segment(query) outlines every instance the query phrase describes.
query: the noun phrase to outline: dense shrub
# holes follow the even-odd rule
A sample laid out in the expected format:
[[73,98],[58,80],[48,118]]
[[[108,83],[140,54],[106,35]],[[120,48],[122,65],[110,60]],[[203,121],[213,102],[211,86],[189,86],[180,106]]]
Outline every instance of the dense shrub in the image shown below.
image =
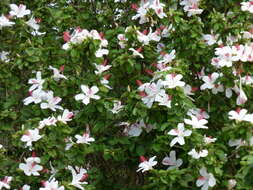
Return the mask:
[[38,189],[42,190],[85,189],[89,190],[112,189],[178,190],[185,189],[238,189],[253,190],[253,134],[252,77],[253,65],[253,27],[252,23],[253,1],[225,0],[143,0],[139,1],[115,0],[94,1],[74,0],[36,0],[30,1],[0,0],[0,160],[0,189]]

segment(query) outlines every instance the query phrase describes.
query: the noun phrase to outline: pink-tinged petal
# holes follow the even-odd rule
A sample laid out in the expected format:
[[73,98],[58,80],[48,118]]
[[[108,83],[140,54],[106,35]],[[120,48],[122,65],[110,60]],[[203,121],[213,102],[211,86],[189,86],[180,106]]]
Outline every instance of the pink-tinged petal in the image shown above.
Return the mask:
[[81,93],[82,94],[78,94],[75,96],[75,100],[79,101],[77,100],[83,100],[85,97],[85,95]]
[[174,129],[170,130],[167,134],[171,135],[176,136],[178,135],[178,131]]
[[89,90],[90,90],[88,86],[84,85],[81,85],[81,90],[86,94],[88,94]]

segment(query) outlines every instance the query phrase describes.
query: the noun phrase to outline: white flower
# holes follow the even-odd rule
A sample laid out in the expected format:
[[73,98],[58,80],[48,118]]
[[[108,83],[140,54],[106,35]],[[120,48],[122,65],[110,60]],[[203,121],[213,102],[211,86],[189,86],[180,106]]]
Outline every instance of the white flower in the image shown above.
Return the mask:
[[103,57],[103,55],[108,55],[109,51],[106,49],[99,49],[95,52],[95,56],[98,57]]
[[139,23],[139,24],[143,24],[147,22],[149,22],[149,20],[147,16],[146,15],[148,11],[150,5],[149,2],[145,2],[147,3],[144,3],[138,8],[137,13],[136,15],[132,17],[132,20],[136,20],[136,19],[140,18]]
[[30,190],[31,186],[30,186],[26,184],[24,185],[23,186],[20,190]]
[[39,172],[40,171],[44,168],[40,165],[37,163],[40,163],[40,158],[36,157],[30,157],[26,159],[25,160],[26,164],[22,163],[19,164],[19,168],[24,171],[25,175],[29,176],[34,175],[34,176],[38,176],[40,175]]
[[157,163],[157,161],[154,161],[156,157],[155,155],[153,158],[152,156],[149,160],[143,159],[142,161],[139,165],[138,167],[139,167],[137,171],[137,172],[142,171],[142,173],[149,170],[153,169],[153,165],[154,167]]
[[185,86],[185,82],[184,82],[180,80],[184,77],[180,74],[168,74],[167,76],[166,74],[165,81],[162,82],[163,85],[168,88],[176,88],[177,86],[181,87]]
[[229,180],[228,181],[228,190],[231,190],[236,186],[237,182],[235,179],[231,179]]
[[59,187],[58,181],[54,178],[49,181],[43,182],[43,184],[44,188],[39,188],[39,190],[63,190],[65,189],[64,186],[61,186]]
[[237,149],[241,147],[242,146],[246,146],[247,144],[248,143],[244,140],[240,139],[231,139],[231,141],[230,139],[228,143],[230,147],[234,147],[235,145],[236,149]]
[[46,118],[39,122],[39,127],[37,128],[42,129],[46,126],[52,126],[50,125],[56,126],[57,119],[53,116],[51,117]]
[[10,189],[10,185],[9,185],[12,179],[12,177],[10,176],[5,176],[3,180],[0,181],[0,190],[3,188]]
[[193,157],[191,158],[198,159],[202,157],[206,157],[208,154],[208,150],[205,149],[198,152],[194,149],[196,148],[193,148],[189,153],[188,151],[188,155],[191,155]]
[[69,184],[71,185],[82,190],[84,190],[83,184],[89,184],[83,180],[85,180],[86,177],[87,179],[88,173],[87,175],[87,170],[81,167],[82,168],[77,167],[77,165],[74,169],[72,166],[68,166],[68,169],[71,171],[72,175],[72,182]]
[[38,23],[37,25],[37,22],[34,18],[33,16],[25,23],[36,31],[38,31],[40,27]]
[[71,121],[73,116],[74,116],[73,112],[69,112],[69,110],[68,109],[64,109],[64,111],[62,115],[63,116],[59,115],[57,118],[57,120],[65,124],[67,124],[68,121]]
[[48,67],[50,68],[48,69],[53,70],[53,76],[52,76],[55,81],[59,81],[61,79],[67,79],[67,77],[62,74],[61,74],[59,70],[51,66]]
[[46,92],[42,90],[38,89],[36,90],[35,90],[31,92],[30,91],[30,96],[26,98],[23,100],[24,104],[25,105],[29,105],[29,104],[34,102],[36,104],[40,103],[46,96]]
[[210,46],[216,43],[217,39],[217,36],[212,34],[206,34],[202,36],[204,37],[203,38],[206,44]]
[[162,164],[168,166],[169,166],[168,169],[169,170],[176,168],[178,168],[183,164],[183,160],[181,159],[176,159],[176,153],[175,151],[171,151],[170,154],[169,158],[167,155],[162,161]]
[[1,145],[0,143],[0,149],[4,148],[3,147],[2,143]]
[[192,115],[191,116],[191,120],[189,119],[184,119],[184,122],[189,125],[190,125],[194,128],[200,128],[207,129],[208,127],[204,125],[208,123],[209,122],[201,117],[197,118],[196,116]]
[[159,93],[156,98],[157,99],[155,99],[157,103],[158,101],[160,106],[161,105],[165,106],[169,108],[171,108],[171,103],[172,97],[165,93],[165,92],[163,93]]
[[123,132],[124,132],[124,134],[128,135],[126,136],[135,137],[140,136],[140,134],[141,134],[143,130],[142,129],[143,126],[139,125],[136,123],[135,123],[131,125],[128,123],[123,123],[123,125],[127,125],[126,126]]
[[117,114],[118,113],[122,110],[124,106],[122,104],[121,106],[121,101],[119,101],[115,100],[113,105],[114,107],[110,110],[113,114]]
[[[6,62],[6,63],[10,61],[10,59],[7,56],[9,55],[9,52],[4,51],[0,52],[0,59],[1,61]],[[1,27],[1,23],[0,23],[0,27]],[[0,17],[1,20],[1,17]],[[1,22],[1,21],[0,22]]]
[[49,109],[53,111],[57,111],[55,110],[58,109],[62,110],[63,108],[61,106],[57,105],[60,101],[61,102],[62,99],[59,97],[54,97],[53,95],[53,91],[48,91],[50,92],[47,92],[46,98],[46,102],[41,103],[40,107],[42,108],[40,109]]
[[228,114],[229,115],[229,119],[231,120],[244,121],[248,119],[249,118],[249,114],[246,113],[249,112],[245,109],[238,109],[235,111],[231,110]]
[[134,48],[129,48],[129,50],[133,52],[133,56],[135,57],[139,57],[143,59],[144,57],[140,52],[139,50],[135,50]]
[[179,145],[184,145],[185,143],[184,137],[190,136],[192,132],[191,130],[185,130],[184,125],[183,123],[179,123],[177,127],[177,129],[173,129],[168,132],[169,135],[178,136],[176,137],[171,141],[170,145],[171,147],[175,145],[177,143],[181,144]]
[[241,9],[243,11],[249,11],[247,12],[253,13],[253,1],[252,0],[245,2],[241,2],[241,6],[242,4]]
[[100,96],[96,95],[95,95],[99,90],[97,86],[92,86],[90,89],[89,87],[85,85],[81,85],[81,89],[83,93],[78,94],[75,96],[75,100],[82,100],[82,104],[83,103],[86,105],[90,103],[90,99],[94,99],[96,100],[100,99]]
[[209,187],[214,187],[216,184],[216,180],[213,175],[212,173],[207,173],[207,171],[205,167],[202,167],[199,171],[200,175],[201,175],[196,182],[197,187],[201,187],[201,190],[208,190]]
[[0,29],[4,28],[2,27],[7,27],[11,26],[15,24],[14,22],[9,21],[9,19],[3,15],[0,17]]
[[30,147],[32,146],[32,142],[36,142],[37,141],[41,138],[43,137],[40,135],[39,134],[39,130],[37,128],[33,130],[31,129],[32,130],[27,130],[27,132],[22,136],[21,140],[22,142],[26,142],[26,146],[30,146]]
[[214,142],[218,139],[217,138],[213,138],[209,136],[204,135],[204,138],[203,139],[205,144],[209,144]]
[[32,85],[29,89],[29,91],[32,91],[36,89],[40,89],[40,90],[44,87],[42,86],[45,80],[44,81],[41,77],[41,73],[39,70],[36,74],[36,78],[29,79],[28,84],[32,84]]
[[186,13],[187,11],[187,16],[189,17],[193,15],[200,14],[203,12],[203,9],[200,9],[198,8],[199,4],[199,0],[183,0],[180,2],[180,6],[181,5],[185,7],[183,8]]
[[90,144],[90,142],[94,142],[95,140],[92,136],[91,138],[89,133],[85,133],[81,136],[82,135],[75,135],[76,140],[77,139],[76,143],[81,144]]
[[75,144],[72,139],[71,137],[68,138],[67,139],[66,137],[65,142],[67,142],[66,146],[65,147],[66,152],[68,149],[69,151],[71,147]]
[[203,76],[202,79],[205,83],[201,85],[200,89],[203,90],[207,89],[211,89],[215,87],[215,83],[217,79],[218,79],[220,75],[217,73],[215,72],[210,75],[208,76]]
[[158,57],[159,61],[158,59],[158,64],[166,64],[172,62],[173,58],[174,60],[176,56],[175,53],[177,51],[173,50],[172,49],[171,53],[160,52],[160,56]]
[[26,9],[26,6],[22,4],[21,3],[18,7],[16,4],[10,4],[11,11],[10,12],[9,11],[10,15],[15,16],[18,18],[22,18],[26,15],[28,15],[32,12],[30,10]]
[[163,11],[163,7],[166,5],[162,3],[160,3],[160,0],[154,0],[150,7],[151,8],[155,11],[156,15],[161,19],[165,17],[167,17],[167,16]]
[[111,68],[111,65],[106,65],[98,64],[94,63],[95,66],[97,70],[95,72],[96,75],[99,75],[105,71],[106,71]]

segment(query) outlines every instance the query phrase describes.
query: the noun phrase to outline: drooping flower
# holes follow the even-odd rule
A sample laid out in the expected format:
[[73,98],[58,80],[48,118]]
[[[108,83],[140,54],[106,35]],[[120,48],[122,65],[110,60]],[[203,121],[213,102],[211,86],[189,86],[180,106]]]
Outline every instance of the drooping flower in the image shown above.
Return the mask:
[[190,136],[192,133],[192,131],[190,130],[185,130],[184,125],[183,123],[179,123],[177,127],[177,129],[173,129],[168,132],[169,135],[178,136],[176,137],[171,141],[170,145],[171,147],[175,145],[177,143],[181,144],[179,145],[184,145],[185,143],[184,137]]
[[37,128],[42,129],[46,126],[52,126],[50,125],[56,126],[57,119],[53,116],[51,117],[46,118],[39,122],[39,127]]
[[19,168],[24,171],[25,175],[29,176],[33,175],[35,176],[39,176],[39,170],[40,172],[43,168],[40,164],[39,166],[40,160],[40,158],[38,157],[30,157],[26,159],[25,160],[26,163],[21,163],[19,164]]
[[87,170],[81,167],[82,168],[77,167],[77,165],[74,169],[72,166],[68,166],[68,169],[71,171],[72,175],[72,183],[71,181],[70,185],[74,186],[79,189],[84,190],[84,187],[81,185],[87,184],[89,184],[85,181],[88,176],[87,171]]
[[203,140],[205,144],[209,144],[214,142],[218,139],[216,138],[215,138],[208,136],[204,135],[204,136]]
[[15,24],[15,23],[10,21],[8,18],[3,15],[0,17],[0,29],[2,29],[4,27],[9,27]]
[[47,92],[46,98],[46,102],[42,102],[40,106],[42,110],[43,109],[49,109],[53,111],[57,111],[55,110],[58,109],[62,110],[63,108],[61,106],[57,105],[60,101],[61,102],[62,99],[59,97],[54,97],[53,92],[54,91],[51,91]]
[[183,164],[183,160],[181,159],[176,159],[176,153],[175,151],[171,151],[170,154],[169,158],[167,155],[162,161],[162,164],[168,166],[169,166],[168,169],[169,170],[176,168],[178,168]]
[[13,177],[9,176],[5,176],[3,180],[0,181],[0,190],[3,188],[10,189],[10,182],[11,182]]
[[191,158],[198,159],[202,157],[206,157],[208,154],[208,150],[205,149],[198,152],[194,149],[196,148],[193,148],[189,153],[188,151],[188,155],[191,155],[193,157]]
[[32,146],[32,142],[36,142],[37,141],[41,138],[43,137],[40,135],[39,136],[39,131],[36,127],[36,129],[27,130],[25,134],[22,136],[21,141],[26,142],[26,146],[30,146],[30,147]]
[[196,182],[197,187],[201,187],[201,190],[208,190],[210,186],[211,187],[214,187],[216,184],[216,180],[213,175],[212,173],[207,173],[207,171],[205,167],[202,167],[199,171],[200,175],[201,175]]
[[107,65],[99,64],[94,63],[95,66],[97,70],[95,72],[96,75],[100,75],[101,74],[105,71],[106,71],[111,68],[111,65]]
[[10,4],[11,11],[10,12],[9,11],[10,15],[15,16],[18,18],[22,18],[26,15],[32,14],[31,13],[31,11],[27,9],[26,10],[26,5],[21,4],[18,6],[15,4]]
[[245,2],[241,2],[241,10],[244,11],[249,11],[247,12],[253,13],[253,1],[252,0]]
[[113,106],[113,107],[110,111],[114,114],[116,114],[120,112],[123,108],[125,106],[121,105],[121,101],[119,101],[115,100]]
[[40,90],[44,87],[42,86],[45,80],[41,78],[41,72],[39,71],[37,72],[36,73],[36,78],[29,79],[28,84],[32,84],[32,85],[29,89],[29,91],[32,91],[36,89],[40,89]]
[[30,186],[26,184],[24,185],[23,186],[20,190],[30,190],[31,186]]
[[67,124],[68,121],[71,121],[74,115],[74,113],[73,112],[69,112],[69,110],[68,109],[64,109],[63,114],[58,116],[57,119],[59,121],[65,124]]
[[81,100],[83,104],[84,103],[86,105],[90,103],[90,99],[94,99],[96,100],[100,99],[100,96],[96,95],[95,95],[99,90],[97,86],[92,86],[90,89],[89,87],[85,85],[81,85],[81,89],[83,93],[78,94],[75,96],[75,100]]
[[76,140],[77,139],[76,143],[81,144],[90,144],[90,142],[94,142],[95,140],[92,136],[91,138],[89,133],[83,133],[82,137],[81,135],[75,135]]
[[58,70],[58,69],[51,66],[49,66],[49,69],[53,71],[53,76],[52,77],[55,81],[59,81],[61,79],[67,79],[67,77],[60,73],[62,72]]
[[147,171],[153,169],[153,165],[154,167],[157,163],[157,161],[155,161],[156,156],[149,158],[149,160],[148,160],[143,156],[141,156],[140,159],[141,162],[138,167],[139,167],[137,170],[137,172],[142,171],[143,174],[146,170]]
[[43,188],[39,188],[39,190],[63,190],[65,189],[64,186],[60,186],[58,183],[58,181],[54,178],[52,179],[47,181],[43,181],[42,183],[44,187]]

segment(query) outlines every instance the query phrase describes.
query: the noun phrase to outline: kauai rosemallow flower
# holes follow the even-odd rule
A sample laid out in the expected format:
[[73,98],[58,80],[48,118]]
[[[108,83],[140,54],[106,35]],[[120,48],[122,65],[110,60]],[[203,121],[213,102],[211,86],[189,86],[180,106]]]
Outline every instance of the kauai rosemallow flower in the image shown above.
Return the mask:
[[2,29],[4,27],[9,27],[15,24],[15,23],[10,21],[8,18],[3,15],[0,17],[0,29]]
[[235,112],[234,110],[229,111],[228,116],[229,114],[229,119],[231,120],[244,121],[248,120],[250,118],[250,114],[247,114],[248,111],[246,109],[242,109],[238,108]]
[[100,96],[96,95],[96,94],[99,90],[97,86],[93,86],[90,88],[86,85],[81,85],[81,89],[83,93],[78,94],[75,96],[75,100],[79,101],[80,100],[86,105],[88,105],[90,103],[90,99],[94,99],[96,100],[100,99]]
[[244,11],[249,11],[247,12],[253,13],[253,1],[252,0],[245,2],[241,2],[241,10]]
[[82,135],[75,135],[76,140],[77,139],[76,143],[79,144],[90,144],[90,142],[94,142],[95,140],[92,136],[91,138],[89,133],[85,133],[81,136]]
[[31,11],[27,9],[26,10],[26,5],[21,4],[18,6],[15,4],[10,4],[11,11],[8,13],[12,16],[16,16],[18,18],[22,18],[26,15],[32,14],[31,13]]
[[36,71],[36,78],[29,79],[28,84],[32,84],[32,85],[29,89],[29,91],[32,91],[36,89],[40,89],[41,91],[42,87],[42,86],[45,80],[43,78],[42,80],[41,73],[39,70],[37,73]]
[[41,106],[40,104],[41,109],[49,109],[53,111],[56,111],[56,109],[64,110],[63,109],[61,106],[57,105],[60,101],[61,102],[62,99],[59,97],[54,97],[53,92],[54,91],[50,91],[48,92],[47,93],[45,98],[46,102],[41,103]]
[[166,156],[162,161],[162,164],[168,166],[169,166],[168,169],[169,170],[173,169],[178,168],[183,164],[183,160],[181,159],[176,159],[176,153],[175,151],[171,151],[170,154],[170,156]]
[[140,159],[141,162],[138,167],[139,167],[137,170],[137,172],[142,171],[143,174],[146,170],[147,171],[153,169],[153,165],[154,167],[157,163],[157,161],[155,161],[156,156],[149,158],[149,160],[148,160],[143,156],[141,156]]
[[51,117],[49,117],[44,119],[39,122],[39,127],[37,128],[42,129],[46,126],[52,126],[50,125],[56,126],[56,124],[58,120],[53,116]]
[[74,113],[73,112],[69,112],[68,108],[67,110],[66,108],[61,116],[60,114],[57,118],[57,120],[65,124],[67,124],[68,121],[71,121],[74,115]]
[[39,170],[40,172],[43,168],[40,164],[39,166],[40,160],[40,158],[38,157],[31,156],[33,157],[30,157],[26,159],[25,160],[26,163],[21,163],[20,162],[19,167],[25,174],[25,175],[29,176],[33,175],[34,176],[39,176]]
[[188,151],[188,155],[191,155],[193,157],[191,158],[198,159],[202,157],[206,157],[208,155],[208,151],[206,149],[202,150],[201,149],[198,153],[195,149],[194,147],[189,153]]
[[61,79],[67,79],[67,77],[60,73],[62,72],[56,68],[55,68],[51,66],[49,66],[49,69],[53,71],[53,76],[52,77],[55,81],[59,81]]
[[47,181],[43,181],[42,183],[44,187],[43,188],[39,188],[39,190],[63,190],[65,189],[64,186],[59,186],[59,185],[58,181],[54,178],[52,179]]
[[[26,184],[24,185],[23,186],[20,190],[30,190],[31,186],[30,186]],[[0,189],[1,189],[1,188],[0,187]]]
[[197,117],[193,115],[191,115],[191,120],[189,119],[184,119],[184,122],[187,124],[192,126],[193,128],[197,128],[208,129],[208,127],[204,125],[208,123],[208,121],[204,119],[204,118],[200,116],[201,117]]
[[190,130],[185,130],[184,125],[183,123],[179,123],[177,127],[177,129],[173,129],[168,132],[169,135],[178,136],[176,137],[171,141],[170,145],[171,147],[175,145],[177,143],[181,144],[179,145],[184,145],[185,143],[184,137],[187,137],[191,135],[192,133],[192,131]]
[[201,175],[196,182],[197,187],[201,187],[201,190],[208,190],[210,186],[211,187],[214,187],[216,184],[216,180],[213,175],[212,173],[207,173],[207,171],[205,167],[202,167],[199,171],[200,175]]
[[180,80],[184,77],[180,74],[168,74],[167,76],[166,74],[165,81],[162,82],[163,85],[168,88],[173,89],[171,88],[176,88],[177,86],[181,87],[185,86],[185,82],[184,82]]
[[120,112],[123,108],[124,107],[121,103],[121,101],[115,100],[114,101],[113,107],[110,111],[114,114],[116,114]]
[[10,176],[5,176],[0,182],[0,190],[3,188],[10,189],[10,183],[12,179],[12,177]]
[[37,129],[30,129],[32,130],[27,130],[23,136],[22,135],[21,141],[26,142],[26,146],[30,146],[30,147],[32,146],[32,142],[36,142],[37,141],[41,138],[43,137],[40,135],[39,134],[39,130]]
[[77,166],[73,168],[72,166],[68,166],[68,169],[71,171],[72,175],[72,180],[70,184],[70,185],[74,186],[79,189],[84,190],[84,187],[81,185],[88,184],[85,180],[88,178],[87,170],[81,167],[82,168],[77,167]]

